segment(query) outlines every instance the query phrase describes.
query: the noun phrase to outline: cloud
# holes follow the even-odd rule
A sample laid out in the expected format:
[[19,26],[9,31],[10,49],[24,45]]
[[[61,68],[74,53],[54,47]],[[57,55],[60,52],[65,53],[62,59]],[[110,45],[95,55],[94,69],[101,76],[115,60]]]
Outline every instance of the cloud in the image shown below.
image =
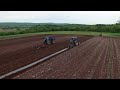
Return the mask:
[[120,11],[0,11],[0,22],[40,22],[40,23],[44,22],[48,22],[65,23],[72,23],[89,24],[93,24],[100,23],[107,24],[107,23],[109,24],[116,23],[117,20],[120,19],[119,16],[120,18]]

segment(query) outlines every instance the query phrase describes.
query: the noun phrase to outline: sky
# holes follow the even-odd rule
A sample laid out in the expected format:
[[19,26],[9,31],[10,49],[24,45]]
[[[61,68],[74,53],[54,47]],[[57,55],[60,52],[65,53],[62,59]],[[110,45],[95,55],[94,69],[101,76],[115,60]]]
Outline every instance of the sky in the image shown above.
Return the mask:
[[0,11],[0,22],[24,22],[41,23],[63,23],[80,24],[113,24],[117,22],[119,19],[120,21],[120,11]]

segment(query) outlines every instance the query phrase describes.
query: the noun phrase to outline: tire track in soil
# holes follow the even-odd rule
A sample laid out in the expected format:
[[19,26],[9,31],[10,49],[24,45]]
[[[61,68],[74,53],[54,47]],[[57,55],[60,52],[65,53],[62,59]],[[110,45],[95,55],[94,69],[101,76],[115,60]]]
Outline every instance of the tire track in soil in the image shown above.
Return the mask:
[[[113,79],[114,78],[113,75],[114,75],[114,72],[113,72],[113,59],[114,59],[114,53],[116,53],[114,52],[114,46],[113,45],[115,43],[113,42],[113,38],[111,38],[111,37],[109,38],[109,43],[108,43],[108,53],[107,53],[107,60],[106,60],[106,63],[104,65],[105,66],[106,74],[102,77],[106,79]],[[114,52],[114,53],[113,52]],[[105,65],[106,65],[106,66]],[[106,76],[105,76],[106,75]]]
[[111,75],[110,79],[114,79],[114,77],[113,77],[115,73],[114,72],[114,66],[113,68],[114,64],[114,59],[116,63],[115,57],[116,55],[115,56],[116,51],[114,47],[114,40],[115,39],[111,38],[110,37],[111,42],[110,46],[111,45],[110,58],[110,75],[111,73],[110,77]]
[[[84,73],[86,73],[85,77],[88,79],[94,79],[98,78],[98,76],[100,73],[99,72],[101,68],[97,66],[100,65],[101,67],[102,64],[101,63],[103,62],[104,54],[105,50],[106,52],[106,48],[107,46],[105,42],[107,41],[104,37],[103,39],[99,45],[98,44],[98,49],[96,50],[91,62],[88,63],[90,64],[85,66],[87,66],[85,70],[83,71],[88,70]],[[103,48],[103,46],[104,46],[104,47]]]
[[115,71],[114,78],[116,79],[120,79],[120,41],[118,37],[114,42],[115,50],[116,50],[116,54],[115,55],[117,56],[113,63],[114,67],[114,73]]
[[106,78],[111,79],[113,78],[113,60],[112,62],[113,52],[112,54],[113,50],[113,41],[110,37],[109,44],[109,57],[108,70],[108,77]]
[[99,75],[99,79],[109,79],[110,73],[109,63],[110,51],[110,44],[109,46],[110,42],[110,38],[108,36],[107,41],[107,47],[104,59],[103,58],[103,63],[102,67],[100,71],[101,74]]
[[[52,61],[50,60],[47,61],[42,64],[40,64],[37,68],[36,66],[33,71],[33,69],[26,71],[26,73],[23,73],[15,77],[18,78],[29,78],[27,77],[32,78],[46,78],[50,76],[50,73],[54,73],[56,70],[60,69],[61,66],[61,64],[63,68],[65,65],[63,67],[63,64],[67,64],[65,63],[68,62],[69,58],[68,60],[69,56],[71,58],[72,57],[73,59],[72,55],[67,54],[67,50],[66,52],[64,52],[65,53],[63,57],[63,53],[62,54],[57,57],[57,56],[53,58],[52,57]],[[90,42],[92,42],[92,39],[91,41],[87,40],[89,41],[84,42],[80,45],[82,46],[83,45],[83,46],[87,45],[87,47],[91,44],[84,44],[83,43]],[[32,76],[33,75],[29,73],[34,73],[32,72],[36,73],[34,72],[38,73],[39,71],[39,75],[35,74]],[[55,58],[59,58],[60,59],[59,62],[58,59],[56,60],[57,59]],[[64,58],[64,61],[64,62],[61,62],[63,61],[62,59]],[[71,48],[70,50],[72,50]],[[38,68],[40,69],[37,69]],[[60,62],[61,59],[62,61],[61,60]]]
[[111,45],[111,40],[112,39],[108,38],[108,43],[107,47],[106,60],[105,59],[104,64],[102,68],[102,76],[101,74],[100,78],[105,79],[109,79],[111,76],[111,66],[110,62],[111,64],[110,58],[110,54],[111,48],[110,43]]
[[113,51],[112,56],[113,54],[113,58],[111,58],[113,62],[113,79],[118,79],[119,77],[119,64],[118,59],[119,61],[118,56],[118,49],[116,41],[117,43],[117,39],[115,39],[117,38],[113,39]]
[[[119,67],[119,75],[120,73],[120,37],[118,40],[119,43],[117,44],[118,46],[118,50],[117,48],[118,51],[118,55],[117,53],[118,57]],[[119,77],[120,79],[120,74]]]
[[[91,49],[92,53],[91,54],[87,54],[87,56],[82,56],[84,61],[86,61],[82,63],[80,62],[79,61],[80,65],[79,63],[76,71],[76,75],[75,78],[77,78],[82,79],[80,78],[84,79],[88,77],[85,75],[89,70],[89,69],[90,68],[86,69],[89,65],[89,64],[92,60],[92,59],[94,56],[95,52],[98,48],[98,46],[101,42],[102,41],[101,38],[98,42],[98,40],[94,41],[97,42],[96,46],[95,46],[92,48]],[[89,48],[90,48],[90,47],[89,46]],[[87,57],[89,58],[86,58]]]
[[[102,54],[101,58],[99,62],[94,69],[94,72],[92,77],[90,78],[93,79],[103,79],[104,72],[103,71],[106,59],[106,55],[108,52],[108,38],[105,38],[104,43],[106,43],[101,46],[101,47],[102,50],[104,50]],[[105,46],[105,49],[102,48],[103,47]],[[99,53],[99,52],[98,51],[98,53]],[[99,57],[99,56],[98,55],[98,57]]]

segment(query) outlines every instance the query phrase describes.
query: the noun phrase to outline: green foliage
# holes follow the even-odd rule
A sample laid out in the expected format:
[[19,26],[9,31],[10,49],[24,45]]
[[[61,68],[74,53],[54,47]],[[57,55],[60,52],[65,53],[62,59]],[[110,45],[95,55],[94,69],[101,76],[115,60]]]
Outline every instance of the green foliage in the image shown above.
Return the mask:
[[56,31],[87,31],[102,32],[106,32],[115,33],[119,33],[120,31],[120,25],[101,25],[103,24],[97,25],[86,25],[72,24],[67,24],[63,25],[40,25],[34,26],[27,30],[27,31],[30,30],[32,30],[29,32],[41,32]]
[[[100,24],[94,25],[90,25],[74,24],[35,24],[37,25],[33,24],[27,24],[21,23],[23,24],[18,23],[20,24],[14,24],[12,27],[12,24],[7,25],[9,26],[4,26],[8,24],[3,25],[5,24],[2,25],[6,28],[10,28],[10,27],[14,29],[15,27],[16,31],[6,32],[0,32],[0,36],[12,35],[19,34],[33,33],[42,32],[58,31],[81,31],[96,32],[103,32],[116,33],[120,33],[120,24],[108,25]],[[1,27],[2,27],[2,26],[0,23]],[[25,27],[27,28],[22,28]]]
[[37,23],[0,23],[0,28],[3,29],[7,29],[20,28],[26,28],[31,27],[39,24]]

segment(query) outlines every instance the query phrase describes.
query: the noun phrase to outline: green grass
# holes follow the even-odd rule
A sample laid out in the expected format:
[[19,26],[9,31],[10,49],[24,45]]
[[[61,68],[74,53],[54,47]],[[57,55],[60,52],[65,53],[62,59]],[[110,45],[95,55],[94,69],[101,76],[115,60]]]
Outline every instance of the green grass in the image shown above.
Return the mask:
[[120,36],[120,33],[113,33],[101,32],[95,32],[81,31],[52,31],[50,32],[42,32],[39,34],[74,34],[87,35],[92,35],[97,36],[101,34],[99,33],[102,33],[103,36]]
[[74,34],[87,35],[99,35],[101,33],[95,32],[90,32],[78,31],[53,31],[49,32],[41,32],[41,34]]
[[4,36],[0,36],[0,39],[9,39],[16,38],[27,37],[31,36],[40,35],[40,33],[26,33],[28,34],[23,34],[11,35]]
[[25,37],[38,35],[47,34],[74,34],[87,35],[92,35],[97,36],[101,34],[99,33],[102,33],[103,36],[110,36],[114,37],[118,36],[116,37],[120,36],[120,33],[112,33],[100,32],[94,32],[80,31],[51,31],[49,32],[42,32],[34,33],[22,34],[12,35],[4,36],[0,36],[0,39],[7,39],[16,38]]

